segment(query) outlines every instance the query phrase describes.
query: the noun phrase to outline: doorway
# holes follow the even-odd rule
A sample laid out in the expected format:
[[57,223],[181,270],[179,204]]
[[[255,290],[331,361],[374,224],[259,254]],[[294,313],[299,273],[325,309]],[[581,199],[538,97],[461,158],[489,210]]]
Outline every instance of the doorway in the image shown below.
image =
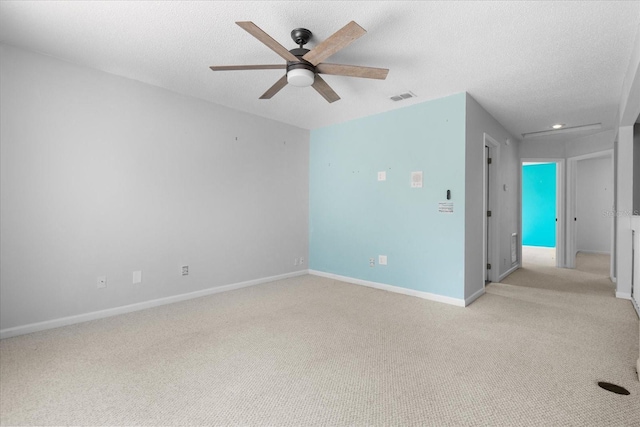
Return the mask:
[[612,281],[615,276],[613,250],[615,243],[615,221],[614,173],[615,167],[612,149],[590,154],[569,158],[567,171],[568,179],[567,240],[567,252],[566,267],[575,268],[576,256],[578,252],[602,254],[610,255],[609,268]]
[[522,159],[521,164],[521,232],[520,259],[524,262],[529,262],[556,267],[565,267],[563,233],[564,217],[563,213],[564,207],[564,159]]

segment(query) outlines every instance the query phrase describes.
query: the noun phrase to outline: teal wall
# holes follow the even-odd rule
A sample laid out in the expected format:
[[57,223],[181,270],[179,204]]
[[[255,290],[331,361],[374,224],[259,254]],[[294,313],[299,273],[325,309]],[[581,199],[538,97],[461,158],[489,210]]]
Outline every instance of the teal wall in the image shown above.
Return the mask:
[[[309,267],[314,270],[456,298],[464,298],[465,168],[465,93],[451,96],[340,124],[311,131],[310,146],[310,234]],[[452,191],[453,214],[438,213],[438,202],[446,201],[447,189]],[[423,171],[424,183],[421,189],[410,188],[411,171]],[[378,265],[378,255],[388,255],[388,266]],[[387,181],[377,181],[378,171],[387,171]],[[375,258],[376,267],[369,267],[369,258]]]
[[546,164],[524,165],[522,176],[522,215],[523,245],[533,246],[556,247],[555,223],[556,213],[556,163],[547,163]]

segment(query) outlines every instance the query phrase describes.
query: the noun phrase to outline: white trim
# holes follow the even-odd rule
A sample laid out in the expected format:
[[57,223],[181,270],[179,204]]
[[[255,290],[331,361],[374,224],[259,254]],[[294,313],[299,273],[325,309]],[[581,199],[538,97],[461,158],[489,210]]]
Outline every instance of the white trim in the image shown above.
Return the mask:
[[631,300],[631,295],[628,293],[624,292],[620,292],[616,291],[616,298],[622,299]]
[[387,291],[411,296],[461,307],[465,307],[465,300],[461,299],[444,296],[391,285],[338,275],[315,270],[309,270],[309,274],[332,279],[348,283],[374,288]]
[[226,285],[215,287],[193,292],[141,302],[133,304],[88,313],[60,318],[42,322],[34,323],[0,330],[0,339],[8,338],[16,336],[70,325],[123,314],[192,299],[251,286],[308,274],[308,269],[295,272]]
[[557,163],[556,170],[556,267],[561,268],[566,267],[566,224],[565,220],[566,204],[566,181],[566,161],[563,159]]
[[500,282],[509,275],[521,267],[519,263],[518,264],[514,266],[506,272],[502,274],[499,278],[499,282]]
[[[500,193],[498,176],[500,164],[500,143],[485,131],[483,134],[483,152],[485,147],[489,147],[489,155],[492,159],[492,163],[493,167],[490,173],[489,180],[491,182],[486,182],[488,164],[483,160],[483,264],[483,274],[482,283],[485,283],[486,278],[493,282],[497,281],[500,268],[500,247],[499,228],[501,224],[500,219]],[[487,219],[486,215],[488,210],[492,210],[491,225],[489,232],[489,241],[487,245]],[[493,268],[487,273],[487,263],[491,263]],[[487,205],[487,188],[489,191],[489,207]]]
[[465,307],[469,305],[484,294],[485,294],[485,289],[484,287],[480,289],[475,293],[468,298],[464,299]]

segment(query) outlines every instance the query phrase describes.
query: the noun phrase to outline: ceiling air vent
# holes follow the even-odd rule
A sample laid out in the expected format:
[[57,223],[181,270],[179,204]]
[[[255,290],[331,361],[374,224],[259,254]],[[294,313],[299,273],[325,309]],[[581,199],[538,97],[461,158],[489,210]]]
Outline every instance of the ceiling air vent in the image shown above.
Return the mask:
[[397,95],[392,96],[389,98],[393,101],[401,101],[405,99],[416,97],[417,96],[413,93],[411,92],[408,92]]

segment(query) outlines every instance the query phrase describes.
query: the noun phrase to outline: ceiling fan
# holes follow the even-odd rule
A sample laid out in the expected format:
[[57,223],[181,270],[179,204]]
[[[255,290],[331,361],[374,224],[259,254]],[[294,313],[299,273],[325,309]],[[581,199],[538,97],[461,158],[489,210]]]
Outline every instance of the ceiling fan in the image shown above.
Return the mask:
[[341,99],[319,74],[324,74],[379,79],[384,80],[387,76],[389,69],[327,63],[321,62],[344,48],[367,32],[354,21],[349,23],[312,49],[310,50],[303,47],[313,35],[310,30],[303,28],[294,29],[291,33],[291,37],[299,47],[294,49],[288,50],[249,20],[235,23],[248,32],[287,61],[286,64],[226,66],[211,66],[210,69],[214,71],[274,69],[285,69],[286,73],[259,98],[262,99],[270,99],[284,87],[288,84],[301,87],[311,86],[330,103]]

